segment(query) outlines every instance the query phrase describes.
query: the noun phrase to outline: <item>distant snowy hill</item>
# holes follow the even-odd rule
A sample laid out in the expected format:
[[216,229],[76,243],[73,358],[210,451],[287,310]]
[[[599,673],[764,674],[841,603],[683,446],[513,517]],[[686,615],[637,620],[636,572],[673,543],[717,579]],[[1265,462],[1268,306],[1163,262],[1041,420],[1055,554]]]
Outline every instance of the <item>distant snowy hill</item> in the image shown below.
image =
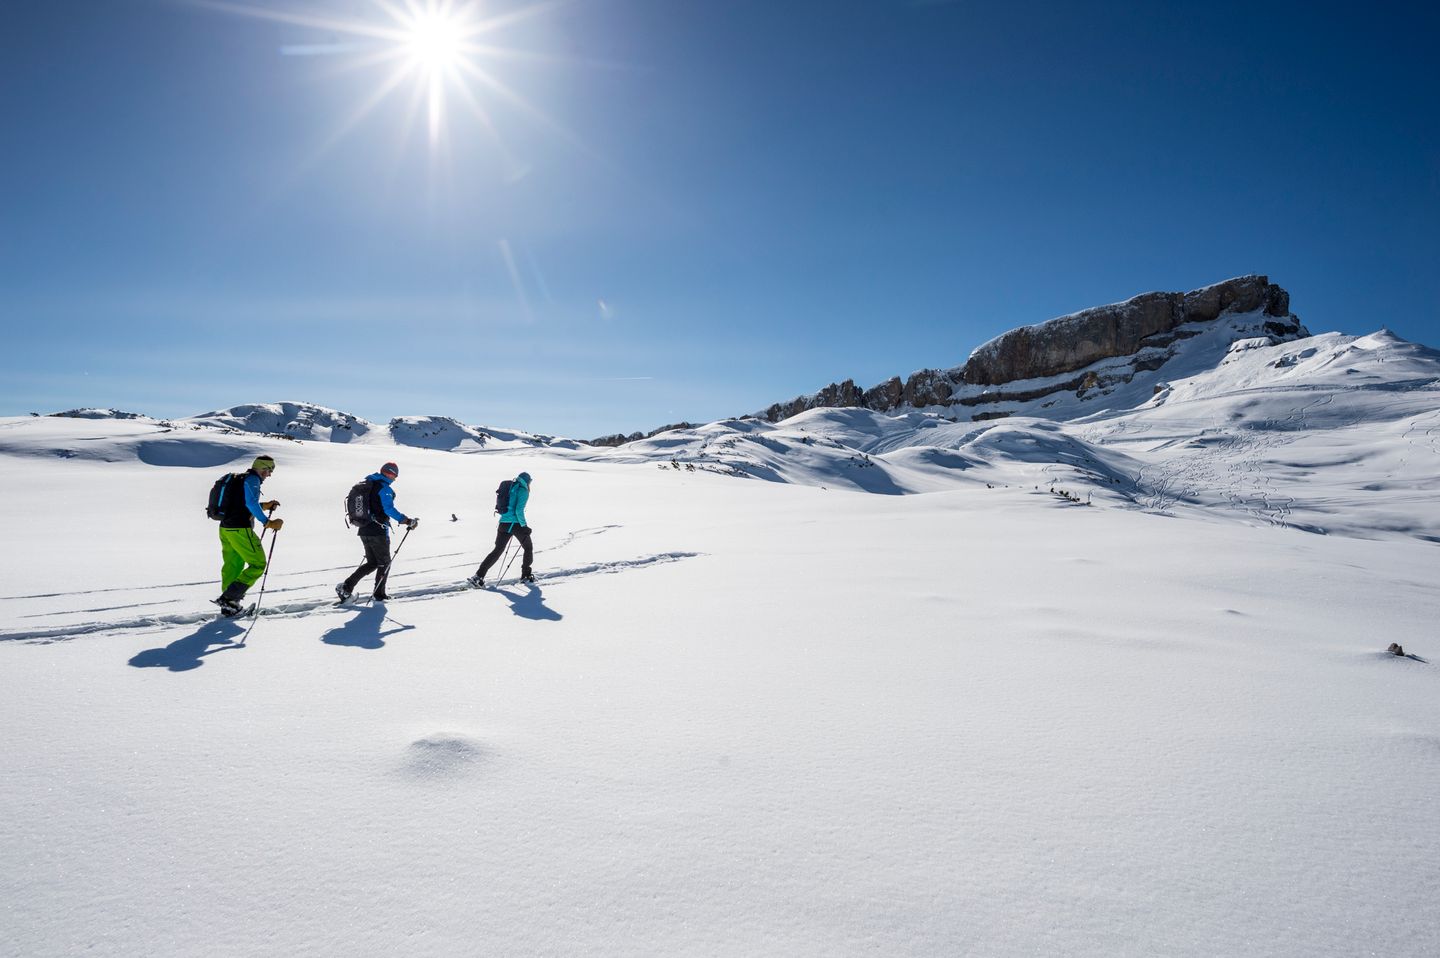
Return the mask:
[[283,402],[245,404],[194,416],[159,421],[145,415],[110,409],[78,409],[54,414],[55,417],[94,420],[132,420],[153,423],[168,429],[213,430],[228,434],[252,434],[309,442],[397,445],[458,452],[496,451],[531,448],[576,449],[580,444],[573,440],[515,430],[471,426],[449,417],[429,416],[396,417],[384,425],[377,425],[351,414],[313,403],[287,401]]
[[573,440],[512,430],[472,427],[448,417],[402,417],[390,420],[388,431],[394,442],[401,445],[451,451],[490,451],[533,448],[576,449],[581,444]]
[[347,443],[368,435],[374,428],[371,424],[355,416],[317,405],[297,402],[241,405],[179,420],[184,423],[237,431],[282,435],[296,439]]

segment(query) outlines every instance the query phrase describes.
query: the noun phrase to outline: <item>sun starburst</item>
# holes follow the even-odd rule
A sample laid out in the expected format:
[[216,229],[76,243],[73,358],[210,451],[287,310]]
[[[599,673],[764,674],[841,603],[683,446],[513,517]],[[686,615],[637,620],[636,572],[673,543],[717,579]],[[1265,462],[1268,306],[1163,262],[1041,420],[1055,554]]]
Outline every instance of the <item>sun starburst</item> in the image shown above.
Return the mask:
[[497,16],[485,17],[477,0],[370,0],[369,16],[338,16],[316,6],[304,11],[292,2],[269,6],[225,0],[189,0],[193,5],[226,13],[277,22],[330,35],[328,42],[312,42],[315,37],[296,37],[297,42],[281,49],[283,54],[299,56],[331,56],[339,58],[344,69],[380,73],[378,84],[326,143],[336,142],[397,91],[410,88],[412,104],[425,103],[429,145],[435,150],[444,137],[451,102],[462,105],[490,135],[499,138],[489,106],[502,103],[557,131],[558,125],[503,81],[494,67],[503,60],[533,57],[488,39],[506,27],[556,7],[565,0],[550,0]]

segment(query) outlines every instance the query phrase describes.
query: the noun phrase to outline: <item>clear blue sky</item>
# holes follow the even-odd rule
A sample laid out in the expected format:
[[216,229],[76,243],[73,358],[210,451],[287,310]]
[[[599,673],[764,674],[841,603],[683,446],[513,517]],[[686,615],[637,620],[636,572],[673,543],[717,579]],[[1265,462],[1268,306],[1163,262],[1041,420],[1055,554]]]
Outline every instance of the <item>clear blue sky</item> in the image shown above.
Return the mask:
[[0,305],[8,346],[0,355],[0,414],[96,405],[176,416],[252,401],[310,400],[376,420],[421,413],[581,437],[743,413],[850,376],[868,386],[892,375],[959,364],[977,344],[1009,328],[1155,289],[1183,290],[1260,271],[1292,291],[1292,307],[1313,331],[1369,332],[1385,324],[1407,338],[1440,346],[1440,73],[1434,66],[1440,15],[1419,3],[1003,3],[890,0],[591,0],[551,4],[484,3],[484,17],[525,11],[473,40],[491,49],[463,53],[492,83],[465,73],[475,108],[449,86],[434,143],[423,65],[343,132],[397,63],[363,65],[395,43],[321,24],[394,25],[391,15],[370,0],[235,0],[230,6],[314,16],[303,24],[181,0],[51,0],[7,5],[0,31]]

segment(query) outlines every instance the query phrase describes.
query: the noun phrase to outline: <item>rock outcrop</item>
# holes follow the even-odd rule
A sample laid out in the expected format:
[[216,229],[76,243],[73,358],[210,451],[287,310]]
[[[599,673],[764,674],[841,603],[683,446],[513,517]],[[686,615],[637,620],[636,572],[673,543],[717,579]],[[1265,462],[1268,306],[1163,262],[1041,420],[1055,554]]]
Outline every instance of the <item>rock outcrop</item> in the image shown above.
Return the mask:
[[882,412],[955,407],[954,418],[989,419],[1012,414],[1004,404],[1029,403],[1062,393],[1082,398],[1102,394],[1118,383],[1129,383],[1136,374],[1158,370],[1175,355],[1175,344],[1202,332],[1204,325],[1227,315],[1255,315],[1264,319],[1239,335],[1266,335],[1278,341],[1308,334],[1289,310],[1289,294],[1262,275],[1248,275],[1185,293],[1150,292],[1120,303],[1092,308],[1042,323],[1011,330],[977,348],[961,367],[921,370],[902,380],[899,376],[867,389],[850,380],[830,384],[817,392],[771,406],[756,415],[774,423],[810,409],[828,407],[860,407]]
[[1244,313],[1259,311],[1276,318],[1289,318],[1289,294],[1264,276],[1250,275],[1186,293],[1149,292],[1117,304],[1096,307],[1036,325],[1011,330],[977,348],[962,368],[961,380],[973,385],[997,385],[1019,380],[1046,378],[1077,370],[1103,359],[1134,354],[1147,345],[1164,345],[1163,337],[1184,324],[1213,321],[1225,312]]

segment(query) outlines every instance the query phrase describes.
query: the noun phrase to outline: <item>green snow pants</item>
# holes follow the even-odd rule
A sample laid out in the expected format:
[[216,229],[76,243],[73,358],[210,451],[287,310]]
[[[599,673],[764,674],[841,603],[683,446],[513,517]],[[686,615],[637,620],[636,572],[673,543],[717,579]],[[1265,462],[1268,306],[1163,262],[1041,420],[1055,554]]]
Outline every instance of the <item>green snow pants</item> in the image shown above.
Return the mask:
[[237,580],[243,583],[248,590],[262,575],[266,565],[266,556],[260,539],[251,528],[222,528],[218,529],[222,552],[222,589],[226,589]]

